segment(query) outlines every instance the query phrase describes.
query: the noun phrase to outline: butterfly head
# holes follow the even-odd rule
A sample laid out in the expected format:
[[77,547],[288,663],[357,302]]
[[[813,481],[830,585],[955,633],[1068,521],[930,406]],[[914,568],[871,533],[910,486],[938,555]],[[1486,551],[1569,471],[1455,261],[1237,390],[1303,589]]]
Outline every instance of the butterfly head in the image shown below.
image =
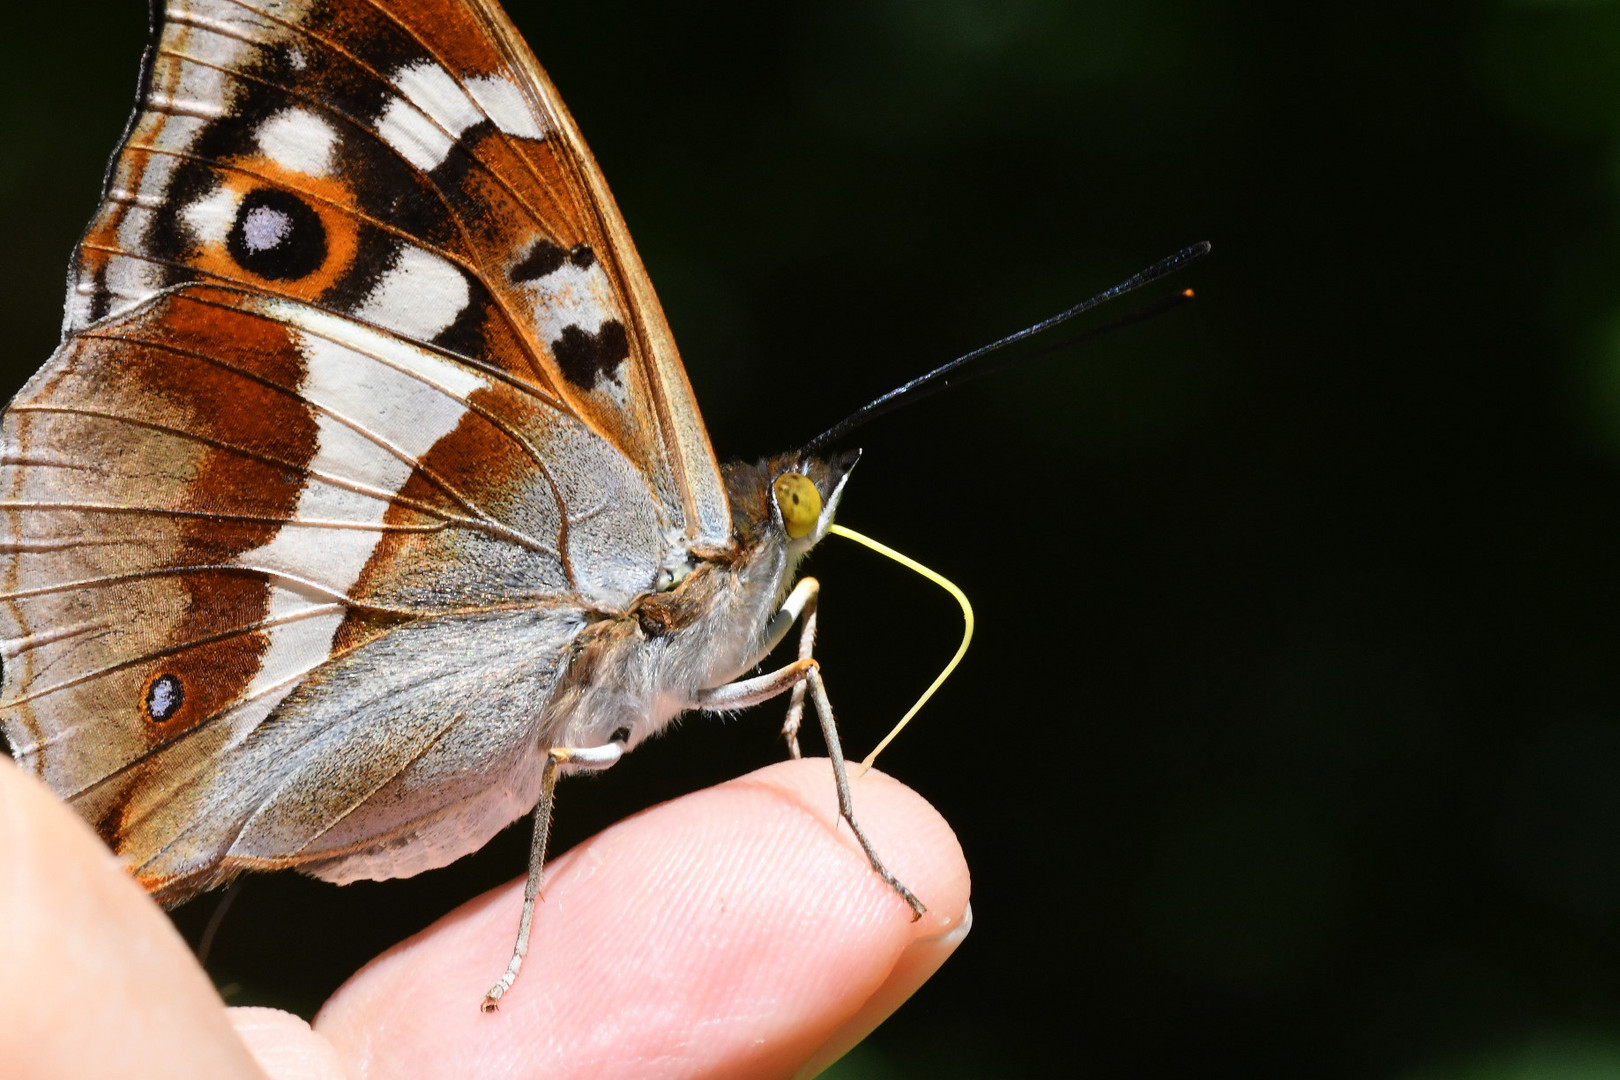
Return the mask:
[[731,463],[724,470],[737,535],[746,543],[773,541],[782,544],[791,558],[803,555],[824,536],[832,523],[848,476],[861,455],[859,449],[825,455],[808,454],[799,450],[750,464]]

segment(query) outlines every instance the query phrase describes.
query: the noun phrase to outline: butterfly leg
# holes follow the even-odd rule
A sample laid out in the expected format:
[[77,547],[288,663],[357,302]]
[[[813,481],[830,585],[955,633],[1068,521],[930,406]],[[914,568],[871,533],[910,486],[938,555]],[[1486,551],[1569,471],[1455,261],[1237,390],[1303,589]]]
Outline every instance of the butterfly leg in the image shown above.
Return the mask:
[[789,665],[761,676],[724,685],[701,694],[692,706],[705,710],[720,710],[748,707],[789,691],[796,692],[806,687],[820,723],[833,768],[841,817],[850,827],[873,869],[913,910],[915,918],[920,918],[927,908],[885,865],[855,817],[846,766],[834,716],[817,663],[812,657],[802,657]]
[[833,713],[818,666],[810,669],[805,682],[821,726],[833,768],[841,818],[849,825],[873,869],[912,909],[914,921],[921,918],[927,909],[913,892],[895,877],[882,861],[855,817],[845,761]]
[[739,680],[702,692],[694,699],[692,707],[704,711],[727,711],[748,708],[774,698],[804,685],[809,673],[818,666],[813,658],[805,658],[763,675],[744,680]]
[[528,950],[535,906],[539,895],[554,804],[554,795],[559,766],[569,764],[592,770],[606,769],[623,755],[623,747],[618,743],[609,743],[603,746],[590,748],[552,748],[547,752],[542,769],[540,797],[535,809],[529,866],[517,938],[507,969],[486,995],[481,1006],[483,1012],[497,1011],[500,998],[514,985]]

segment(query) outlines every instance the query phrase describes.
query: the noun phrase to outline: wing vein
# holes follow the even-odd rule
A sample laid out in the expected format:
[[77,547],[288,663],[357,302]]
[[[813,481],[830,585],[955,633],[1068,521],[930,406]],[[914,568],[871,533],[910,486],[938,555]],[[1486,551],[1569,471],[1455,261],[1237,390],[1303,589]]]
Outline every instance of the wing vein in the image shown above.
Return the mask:
[[93,576],[0,593],[0,602],[11,602],[84,589],[111,587],[136,581],[208,573],[244,575],[288,582],[303,590],[318,594],[333,603],[338,603],[353,609],[393,615],[410,616],[419,613],[369,603],[351,597],[344,591],[275,567],[240,563],[206,563],[181,565]]
[[[537,539],[487,516],[465,516],[446,512],[443,508],[325,471],[310,469],[290,461],[169,425],[99,410],[77,407],[23,404],[11,407],[13,412],[62,414],[96,418],[148,429],[310,476],[330,485],[388,503],[412,509],[445,522],[484,532],[555,557],[557,553]],[[432,481],[440,481],[438,475],[418,464],[416,468]],[[447,497],[456,498],[454,489],[446,490]],[[478,514],[477,508],[469,508],[474,515]]]
[[443,531],[448,523],[425,525],[337,521],[328,521],[273,515],[258,515],[200,510],[192,510],[104,503],[36,500],[0,500],[0,510],[30,510],[54,512],[76,512],[145,515],[273,525],[328,529],[345,529],[370,532],[397,533],[427,533]]

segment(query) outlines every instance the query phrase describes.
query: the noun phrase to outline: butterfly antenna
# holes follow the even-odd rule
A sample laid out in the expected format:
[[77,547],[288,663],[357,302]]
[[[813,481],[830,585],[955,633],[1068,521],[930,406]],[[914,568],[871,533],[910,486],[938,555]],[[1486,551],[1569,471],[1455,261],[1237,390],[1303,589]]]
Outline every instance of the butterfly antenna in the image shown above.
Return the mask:
[[[953,385],[946,378],[979,359],[1056,327],[1100,305],[1127,294],[1168,275],[1211,251],[1210,242],[1200,242],[1160,261],[1084,301],[1025,328],[969,352],[891,390],[857,410],[805,444],[805,451],[814,451],[831,444],[857,428],[905,404],[910,404]],[[1034,355],[1007,359],[955,379],[956,385],[1065,348],[1155,316],[1192,298],[1192,290],[1185,290],[1106,325],[1065,340]]]
[[956,388],[1017,365],[1035,361],[1159,316],[1195,298],[1194,290],[1188,288],[1162,297],[1106,324],[1069,336],[1031,352],[1018,353],[976,366],[970,370],[934,381],[864,417],[866,422],[904,405],[914,404],[946,390]]

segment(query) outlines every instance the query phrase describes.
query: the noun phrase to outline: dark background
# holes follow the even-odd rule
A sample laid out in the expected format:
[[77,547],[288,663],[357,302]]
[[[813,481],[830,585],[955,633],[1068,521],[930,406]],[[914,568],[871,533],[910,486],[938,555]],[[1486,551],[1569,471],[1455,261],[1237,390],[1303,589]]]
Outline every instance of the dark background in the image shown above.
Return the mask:
[[[1200,299],[1161,320],[937,399],[869,428],[841,518],[953,576],[977,604],[980,633],[963,668],[882,763],[939,805],[958,830],[974,873],[975,931],[938,977],[841,1066],[836,1076],[1620,1077],[1620,30],[1615,2],[1222,4],[1155,0],[829,0],[807,5],[509,2],[594,146],[660,290],[721,456],[752,456],[796,444],[904,377],[1082,298],[1186,243],[1209,238],[1216,253],[1175,280]],[[8,4],[0,79],[0,253],[4,384],[17,386],[55,345],[65,267],[130,104],[146,19],[140,0]],[[522,868],[527,833],[516,829],[470,860],[408,882],[335,888],[288,874],[251,879],[224,923],[210,968],[235,1001],[311,1010],[362,960]],[[848,545],[830,541],[810,564],[824,584],[822,656],[851,750],[864,753],[936,671],[960,633],[953,603],[929,585]],[[563,848],[631,811],[775,760],[775,707],[728,723],[693,719],[600,778],[564,786],[557,824]],[[178,914],[193,936],[216,904],[204,898]]]

